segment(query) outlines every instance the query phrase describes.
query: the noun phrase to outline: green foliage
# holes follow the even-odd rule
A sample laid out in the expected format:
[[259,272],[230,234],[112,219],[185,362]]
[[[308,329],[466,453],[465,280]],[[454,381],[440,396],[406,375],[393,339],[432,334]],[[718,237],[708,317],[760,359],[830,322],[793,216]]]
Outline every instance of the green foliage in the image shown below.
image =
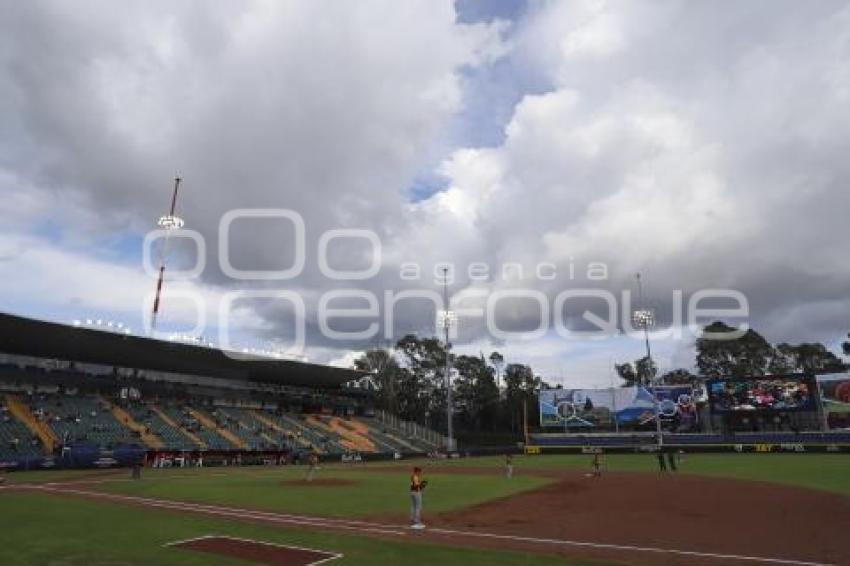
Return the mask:
[[483,356],[477,357],[461,355],[457,357],[453,363],[458,375],[454,383],[456,390],[455,401],[459,412],[458,417],[463,429],[473,431],[487,430],[492,431],[496,430],[499,414],[499,392],[494,377],[495,371],[493,367],[488,366]]
[[709,377],[720,377],[728,375],[755,376],[800,372],[815,373],[837,372],[846,369],[847,365],[821,343],[804,343],[797,345],[782,343],[775,347],[754,330],[750,329],[738,337],[731,339],[717,339],[736,330],[719,321],[706,326],[696,343],[697,355],[697,366],[702,376]]
[[668,385],[693,385],[699,383],[701,379],[686,369],[680,368],[665,373],[660,379],[661,383]]
[[776,362],[771,366],[772,373],[788,373],[796,371],[811,373],[826,373],[843,371],[847,366],[844,362],[822,344],[818,343],[804,343],[797,345],[782,343],[776,347],[775,356]]
[[[408,334],[398,341],[393,352],[385,350],[369,350],[354,362],[355,369],[372,373],[376,389],[375,394],[378,407],[392,412],[405,419],[429,426],[437,430],[446,431],[446,417],[445,365],[447,354],[454,370],[453,385],[453,401],[456,425],[461,430],[471,432],[521,432],[524,405],[527,409],[529,422],[536,423],[538,419],[536,393],[543,383],[528,366],[520,364],[504,365],[505,359],[499,352],[492,352],[486,359],[483,353],[478,356],[461,355],[456,357],[446,350],[444,343],[435,338],[421,338]],[[500,376],[503,383],[501,391],[497,380]]]
[[621,364],[615,364],[615,370],[620,378],[624,380],[623,386],[626,387],[650,383],[657,373],[657,366],[654,361],[645,356],[632,363],[628,362]]
[[696,342],[697,357],[696,364],[702,376],[713,378],[731,375],[750,376],[760,376],[767,374],[770,362],[773,357],[774,349],[768,341],[753,329],[749,329],[742,333],[720,321],[716,321],[706,326]]

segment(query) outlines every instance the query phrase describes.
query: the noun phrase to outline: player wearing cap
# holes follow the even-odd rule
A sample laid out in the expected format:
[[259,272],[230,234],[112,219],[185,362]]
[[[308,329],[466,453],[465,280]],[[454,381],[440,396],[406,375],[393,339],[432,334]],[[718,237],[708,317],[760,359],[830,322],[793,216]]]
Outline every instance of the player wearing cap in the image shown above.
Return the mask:
[[422,469],[418,467],[414,467],[410,480],[411,515],[410,513],[411,529],[422,529],[426,526],[421,522],[422,500],[422,492],[427,485],[427,481],[421,479]]

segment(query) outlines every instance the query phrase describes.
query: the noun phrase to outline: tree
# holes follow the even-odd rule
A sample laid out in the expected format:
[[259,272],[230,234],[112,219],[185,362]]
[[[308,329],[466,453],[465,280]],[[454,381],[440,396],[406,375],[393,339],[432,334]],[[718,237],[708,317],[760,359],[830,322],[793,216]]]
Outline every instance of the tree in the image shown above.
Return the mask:
[[621,364],[615,364],[615,370],[620,378],[624,380],[623,387],[646,384],[651,382],[657,372],[657,367],[654,361],[645,356],[633,362],[628,362]]
[[496,374],[496,380],[497,388],[499,385],[499,381],[504,363],[504,357],[497,351],[495,351],[490,354],[489,358],[491,365],[495,368]]
[[455,359],[454,366],[458,374],[455,384],[456,392],[455,400],[459,411],[459,419],[470,430],[495,430],[498,416],[499,393],[494,378],[494,371],[492,367],[488,366],[483,356],[478,357],[461,355]]
[[366,352],[359,358],[354,361],[354,368],[371,374],[377,391],[376,406],[392,413],[398,413],[398,387],[401,376],[401,369],[395,357],[390,351],[382,349],[374,349]]
[[[848,366],[844,362],[822,344],[818,343],[804,343],[797,345],[782,343],[776,347],[776,358],[781,359],[781,363],[772,364],[771,371],[775,373],[789,373],[795,371],[810,373],[827,373],[844,371]],[[786,371],[776,371],[781,369]]]
[[689,370],[682,368],[669,371],[663,375],[660,379],[661,382],[666,385],[694,385],[702,381],[699,377],[693,374]]
[[848,341],[843,342],[842,345],[842,350],[844,355],[846,356],[850,356],[850,333],[847,334]]
[[511,432],[517,432],[521,430],[523,406],[527,406],[529,422],[537,422],[538,418],[537,414],[538,410],[536,399],[536,392],[543,384],[540,378],[535,376],[531,368],[523,364],[508,364],[505,369],[505,403],[508,415],[508,422]]
[[[705,377],[740,376],[761,376],[767,372],[771,361],[774,357],[775,351],[771,344],[754,330],[749,329],[740,336],[733,337],[731,333],[738,331],[718,320],[704,327],[702,335],[696,340],[696,361],[700,374]],[[722,334],[729,334],[730,338],[724,338]]]
[[401,358],[400,363],[409,373],[408,380],[409,389],[405,391],[408,396],[416,395],[416,399],[406,398],[409,407],[415,407],[416,421],[427,423],[430,427],[441,430],[446,430],[446,395],[445,370],[447,351],[442,342],[436,338],[420,338],[414,335],[406,335],[396,343],[396,348]]

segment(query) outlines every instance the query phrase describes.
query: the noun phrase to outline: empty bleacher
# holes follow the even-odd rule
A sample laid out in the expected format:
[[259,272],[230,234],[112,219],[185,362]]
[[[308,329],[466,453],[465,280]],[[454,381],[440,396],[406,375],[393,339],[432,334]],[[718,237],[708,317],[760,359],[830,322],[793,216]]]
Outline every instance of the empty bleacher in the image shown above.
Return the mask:
[[200,447],[200,443],[195,441],[178,427],[174,426],[166,421],[153,406],[139,402],[134,402],[126,404],[123,408],[132,416],[135,421],[150,429],[152,433],[162,440],[164,448],[182,450],[192,450]]
[[339,440],[322,429],[314,426],[309,422],[307,416],[287,413],[271,413],[267,412],[263,414],[271,419],[282,427],[283,429],[291,431],[300,445],[310,447],[327,454],[341,454],[347,452],[347,448],[340,444]]
[[[39,427],[43,427],[56,442],[67,445],[85,441],[106,449],[121,445],[136,445],[159,450],[316,450],[327,455],[335,455],[350,452],[373,453],[405,453],[430,451],[435,447],[371,417],[343,417],[313,414],[309,415],[268,410],[221,406],[204,410],[201,403],[155,402],[120,400],[114,403],[96,395],[74,395],[55,393],[39,393],[24,397],[12,396]],[[49,451],[33,431],[33,425],[26,426],[6,409],[0,417],[0,455],[5,455],[14,445],[18,455],[43,455]]]
[[205,448],[215,450],[228,450],[233,448],[232,444],[226,440],[212,428],[203,425],[191,408],[187,406],[179,407],[175,405],[164,404],[159,406],[160,410],[169,418],[184,430],[199,438]]
[[14,418],[4,405],[0,410],[0,461],[23,458],[44,456],[43,448],[40,441],[25,425]]
[[239,413],[237,409],[218,407],[210,412],[210,416],[214,419],[219,429],[223,429],[240,439],[247,448],[253,450],[262,450],[275,448],[275,440],[264,437],[262,431],[252,424],[249,424],[243,416]]
[[237,434],[241,434],[244,440],[260,449],[290,449],[298,447],[294,435],[283,428],[270,423],[254,410],[241,408],[234,408],[222,409],[217,410],[235,420],[238,430]]
[[85,442],[97,445],[103,448],[110,448],[120,445],[141,445],[138,435],[116,420],[108,407],[97,396],[82,396],[53,394],[51,395],[40,395],[30,400],[30,410],[55,433],[56,438],[63,444],[71,444],[79,442]]

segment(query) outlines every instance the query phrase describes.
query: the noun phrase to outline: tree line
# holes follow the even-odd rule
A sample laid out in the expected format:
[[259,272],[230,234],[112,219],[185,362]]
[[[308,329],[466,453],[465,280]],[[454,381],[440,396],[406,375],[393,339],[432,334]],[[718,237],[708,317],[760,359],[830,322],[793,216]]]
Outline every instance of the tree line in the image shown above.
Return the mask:
[[507,363],[501,353],[495,351],[486,356],[454,355],[436,338],[421,338],[414,335],[406,335],[397,342],[393,351],[382,349],[370,349],[354,362],[355,369],[371,373],[375,390],[376,406],[407,420],[428,426],[436,430],[445,431],[447,402],[445,372],[447,355],[454,371],[452,385],[454,424],[457,430],[488,433],[499,432],[521,433],[523,424],[523,411],[527,410],[529,424],[538,422],[536,391],[547,385],[535,374],[530,366],[519,363]]
[[[726,376],[756,376],[798,373],[832,373],[848,370],[848,364],[821,343],[806,343],[796,344],[782,343],[773,345],[755,330],[749,329],[739,337],[731,339],[704,338],[707,333],[717,334],[732,333],[735,329],[720,321],[716,321],[703,328],[701,337],[696,340],[696,374],[685,368],[673,369],[660,376],[657,382],[670,385],[680,385],[700,383],[708,379]],[[658,369],[654,361],[644,356],[634,361],[615,365],[615,370],[626,386],[651,383],[655,380]],[[848,340],[842,343],[842,351],[845,356],[850,356],[850,333],[847,334]]]
[[[376,406],[407,420],[446,432],[446,356],[454,370],[452,382],[454,426],[460,432],[520,434],[525,410],[530,424],[535,426],[539,419],[536,391],[550,387],[526,364],[506,361],[503,355],[496,351],[476,356],[455,354],[439,339],[406,335],[397,342],[393,350],[377,348],[369,350],[354,361],[354,368],[371,374]],[[683,367],[664,373],[658,381],[664,384],[695,384],[711,378],[732,375],[753,376],[799,372],[826,373],[847,370],[847,363],[819,343],[787,344],[773,345],[752,328],[737,338],[726,341],[699,337],[696,342],[696,374]],[[623,386],[651,383],[657,375],[657,364],[644,356],[634,361],[614,365]],[[702,332],[725,333],[736,330],[720,321],[706,325]],[[850,333],[842,345],[843,353],[850,356]]]

